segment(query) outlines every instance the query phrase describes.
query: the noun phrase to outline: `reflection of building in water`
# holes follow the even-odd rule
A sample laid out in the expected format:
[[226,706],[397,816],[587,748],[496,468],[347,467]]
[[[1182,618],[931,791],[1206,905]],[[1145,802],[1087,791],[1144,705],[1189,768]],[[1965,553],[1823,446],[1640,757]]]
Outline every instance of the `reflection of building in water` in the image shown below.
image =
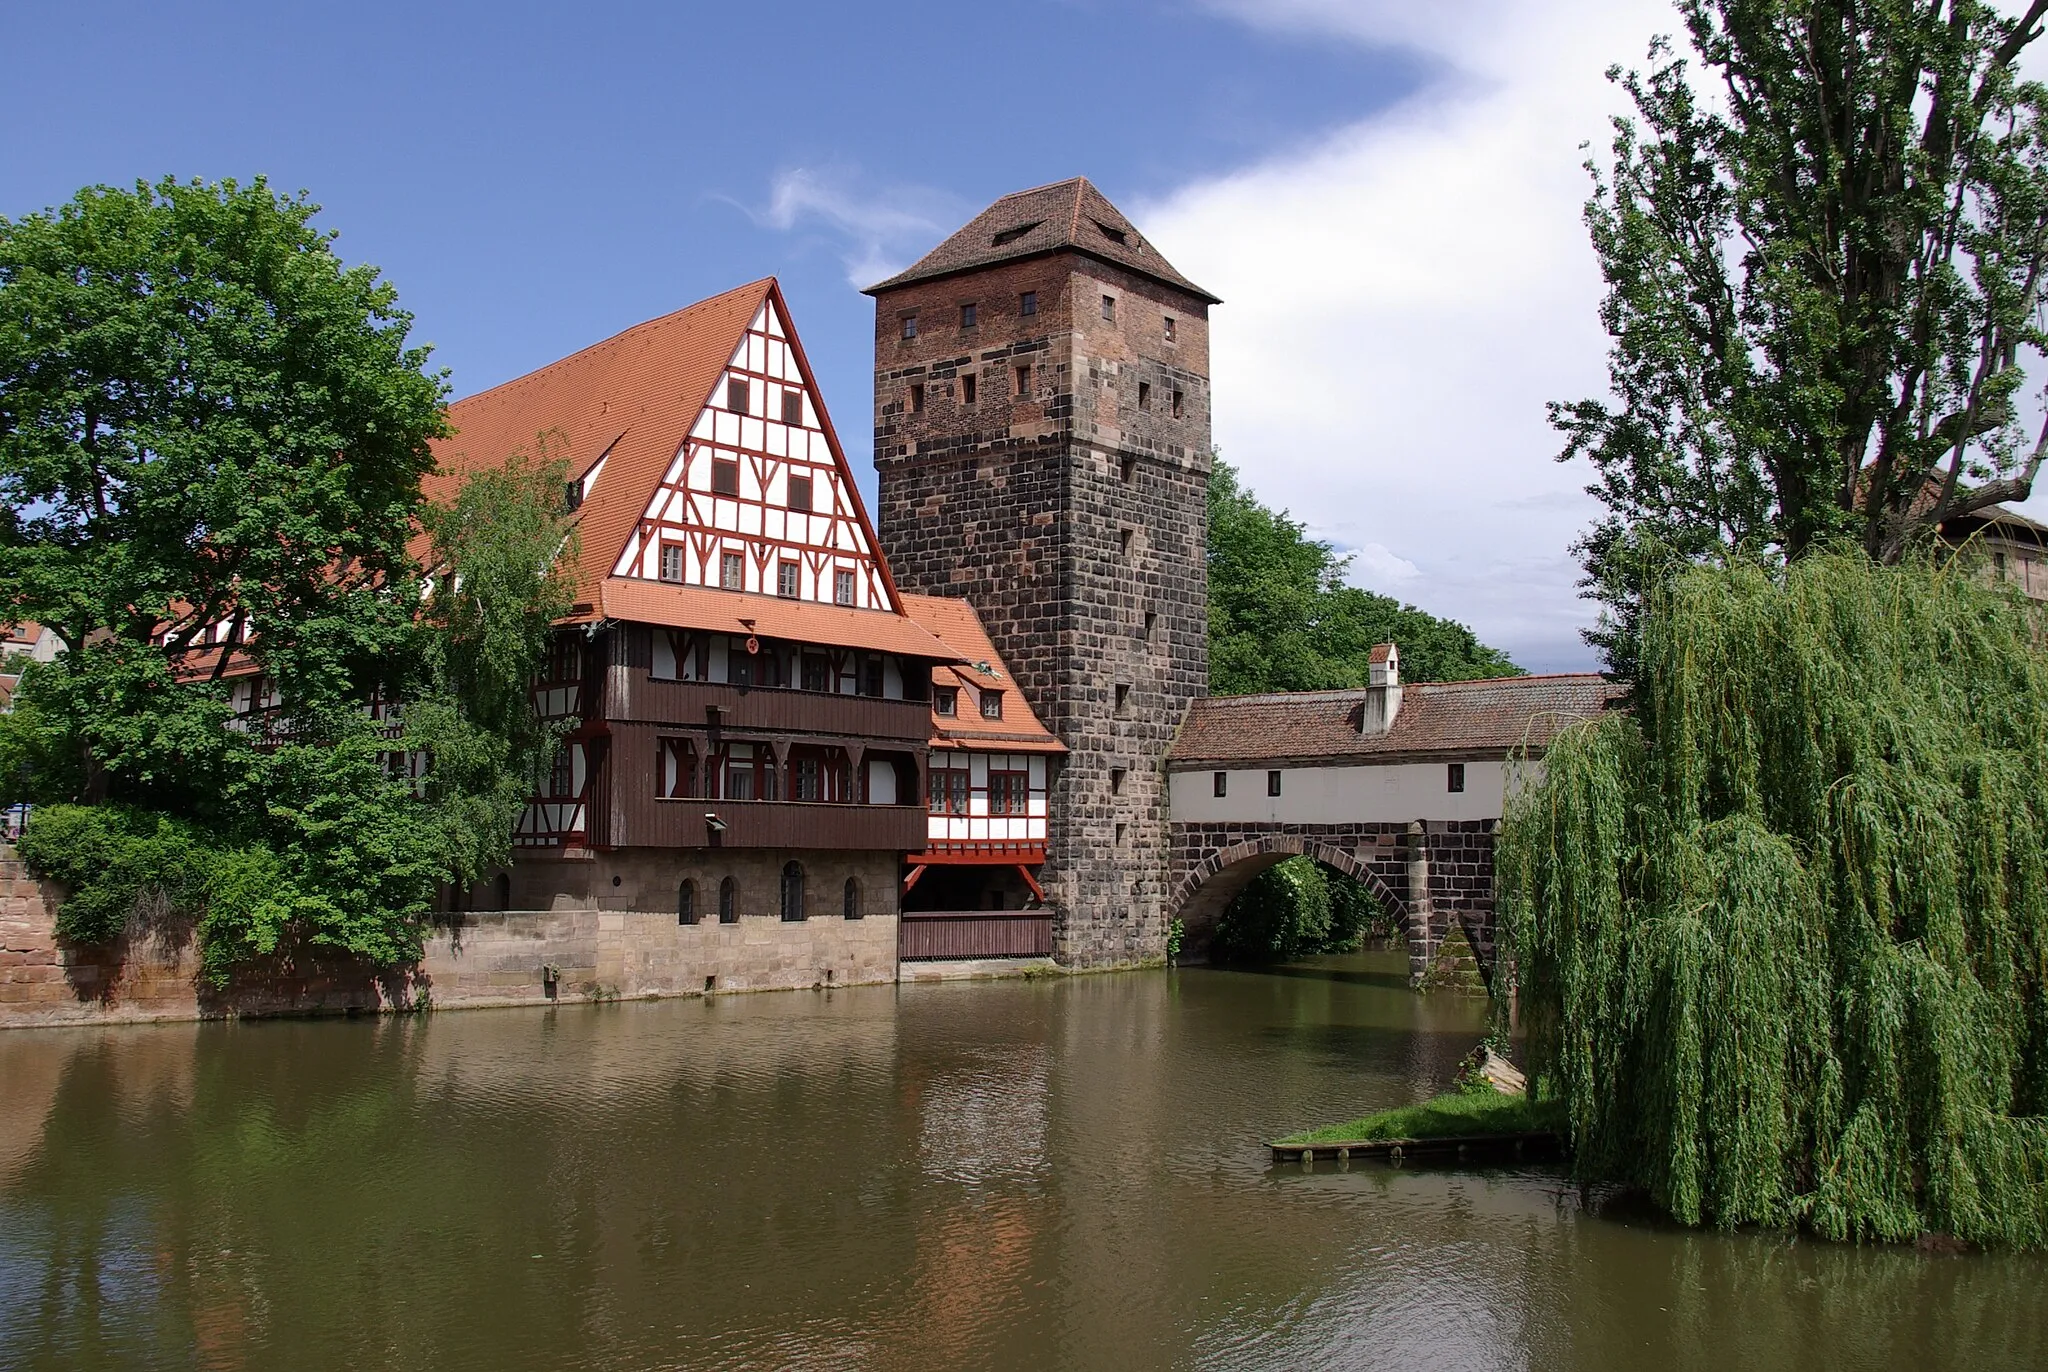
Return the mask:
[[1048,1052],[1042,1045],[979,1053],[972,1065],[942,1074],[926,1085],[920,1100],[919,1158],[921,1170],[930,1177],[969,1184],[1043,1174],[1048,1165],[1047,1136],[1050,1089]]

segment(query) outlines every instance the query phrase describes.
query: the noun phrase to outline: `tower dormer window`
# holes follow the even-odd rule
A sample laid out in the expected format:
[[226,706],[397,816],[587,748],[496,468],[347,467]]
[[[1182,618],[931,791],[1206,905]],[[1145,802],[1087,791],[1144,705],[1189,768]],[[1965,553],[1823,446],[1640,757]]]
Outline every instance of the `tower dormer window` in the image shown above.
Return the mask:
[[1042,220],[1032,222],[1002,230],[993,235],[991,242],[992,246],[1000,247],[1021,239],[1039,226]]
[[1123,230],[1104,223],[1098,220],[1095,224],[1100,233],[1107,239],[1120,245],[1128,245],[1127,233]]

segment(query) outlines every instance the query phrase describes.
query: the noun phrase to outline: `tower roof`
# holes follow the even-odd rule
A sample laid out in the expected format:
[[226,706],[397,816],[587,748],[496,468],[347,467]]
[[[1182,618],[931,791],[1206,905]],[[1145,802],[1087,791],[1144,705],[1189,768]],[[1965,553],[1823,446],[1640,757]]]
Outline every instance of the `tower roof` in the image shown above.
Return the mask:
[[944,278],[1002,263],[1067,251],[1083,254],[1183,290],[1213,305],[1221,300],[1181,275],[1108,199],[1085,178],[1076,178],[1003,196],[908,269],[864,291],[872,295],[917,282]]

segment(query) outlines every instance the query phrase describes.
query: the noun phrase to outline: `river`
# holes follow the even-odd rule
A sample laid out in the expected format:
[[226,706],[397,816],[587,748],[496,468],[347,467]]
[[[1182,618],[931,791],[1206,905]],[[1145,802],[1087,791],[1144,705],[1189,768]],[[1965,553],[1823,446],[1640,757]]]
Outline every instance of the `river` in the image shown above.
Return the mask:
[[1470,1000],[1406,992],[1404,954],[1360,954],[1257,973],[1199,969],[1020,982],[871,988],[398,1018],[23,1031],[0,1034],[0,1366],[11,1368],[1458,1368],[2003,1368],[2048,1365],[2048,1261],[1834,1246],[1771,1235],[1694,1234],[1582,1200],[1551,1171],[1272,1167],[1261,1139],[1428,1095],[1476,1039],[1482,1010]]

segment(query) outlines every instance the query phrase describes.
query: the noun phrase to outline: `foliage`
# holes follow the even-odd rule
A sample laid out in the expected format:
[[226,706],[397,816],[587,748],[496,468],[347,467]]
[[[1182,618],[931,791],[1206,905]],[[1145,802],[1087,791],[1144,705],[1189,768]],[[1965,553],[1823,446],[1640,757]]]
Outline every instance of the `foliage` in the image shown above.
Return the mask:
[[22,858],[37,874],[64,883],[68,895],[56,913],[56,931],[65,938],[93,944],[119,936],[139,902],[151,899],[173,907],[183,904],[205,885],[206,849],[190,827],[161,815],[113,806],[60,805],[37,810],[19,841]]
[[1806,1225],[1831,1238],[1903,1239],[1927,1230],[2034,1247],[2048,1236],[2048,671],[2039,612],[2005,591],[1917,559],[1886,569],[1847,549],[1814,554],[1780,571],[1751,562],[1685,572],[1648,601],[1635,710],[1569,729],[1548,748],[1541,776],[1512,794],[1499,849],[1499,959],[1521,1004],[1534,1074],[1550,1078],[1568,1105],[1578,1164],[1587,1175],[1640,1186],[1684,1223]]
[[[116,936],[141,897],[166,900],[196,920],[208,975],[218,983],[251,959],[309,951],[389,965],[414,959],[438,884],[470,881],[506,857],[520,800],[556,738],[533,720],[526,693],[566,599],[573,548],[562,507],[563,467],[542,451],[469,476],[443,508],[422,503],[430,439],[445,433],[442,380],[405,341],[411,321],[373,269],[340,265],[305,200],[278,197],[261,181],[87,190],[58,211],[0,224],[0,609],[54,627],[66,651],[23,675],[13,714],[0,721],[0,787],[40,805],[23,840],[31,869],[67,883],[67,934],[92,941]],[[229,706],[229,676],[260,672],[278,706],[242,719]],[[424,530],[433,558],[427,598],[410,541]]]
[[1389,932],[1389,918],[1362,883],[1306,857],[1287,858],[1255,876],[1220,917],[1210,953],[1221,962],[1283,961],[1319,953],[1354,950],[1368,933]]
[[1209,485],[1207,554],[1210,632],[1210,689],[1219,695],[1364,686],[1371,647],[1389,641],[1399,644],[1405,680],[1428,681],[1519,675],[1521,671],[1498,650],[1482,645],[1467,627],[1343,583],[1350,559],[1325,542],[1309,539],[1302,524],[1262,504],[1240,481],[1235,469],[1217,458]]
[[1167,930],[1165,950],[1166,960],[1169,966],[1177,964],[1185,939],[1185,926],[1180,917],[1176,916],[1170,920]]
[[1570,457],[1589,457],[1606,516],[1578,542],[1590,593],[1608,606],[1591,638],[1626,673],[1641,592],[1668,567],[1734,550],[1794,558],[1823,543],[1846,538],[1887,563],[1928,539],[1940,521],[2029,493],[2048,439],[2029,445],[2019,426],[2025,359],[2045,342],[2037,310],[2048,280],[2048,152],[2041,118],[2048,90],[2015,74],[2048,6],[2037,0],[2016,20],[1977,0],[1905,5],[1786,4],[1784,0],[1679,0],[1699,72],[1657,40],[1647,73],[1610,71],[1632,100],[1635,117],[1617,119],[1608,167],[1588,163],[1595,187],[1585,215],[1605,277],[1612,402],[1587,400],[1551,407]]
[[1564,1131],[1568,1122],[1561,1101],[1503,1094],[1490,1089],[1483,1093],[1454,1091],[1417,1104],[1374,1113],[1355,1120],[1325,1126],[1277,1140],[1280,1144],[1293,1145],[1400,1139],[1438,1138]]
[[0,223],[0,614],[52,627],[67,649],[42,698],[61,705],[83,748],[87,796],[194,809],[224,788],[236,748],[219,727],[218,698],[176,688],[174,667],[203,662],[208,630],[226,622],[296,708],[314,715],[353,707],[378,662],[395,658],[410,625],[408,540],[432,438],[444,432],[441,377],[425,372],[426,350],[406,345],[411,320],[372,267],[343,267],[311,220],[318,206],[275,194],[267,185],[165,181],[127,191],[91,187],[57,210]]

